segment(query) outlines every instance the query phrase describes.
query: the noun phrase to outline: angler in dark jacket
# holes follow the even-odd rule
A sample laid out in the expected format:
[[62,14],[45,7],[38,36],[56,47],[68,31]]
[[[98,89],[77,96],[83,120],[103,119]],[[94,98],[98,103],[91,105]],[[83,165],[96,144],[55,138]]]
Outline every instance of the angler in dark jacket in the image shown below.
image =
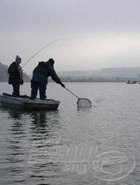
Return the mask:
[[40,99],[45,99],[46,97],[46,88],[48,81],[48,77],[51,77],[55,82],[59,84],[63,87],[65,88],[65,86],[61,81],[59,77],[57,75],[54,69],[54,60],[52,59],[50,59],[46,62],[39,62],[38,66],[33,70],[33,76],[31,80],[31,98],[29,99],[34,100],[36,98],[38,90],[39,88]]
[[22,69],[20,65],[21,61],[21,58],[17,55],[15,61],[9,66],[8,70],[9,78],[8,83],[12,85],[13,87],[13,91],[12,95],[15,96],[20,96],[20,85],[24,84],[23,83]]

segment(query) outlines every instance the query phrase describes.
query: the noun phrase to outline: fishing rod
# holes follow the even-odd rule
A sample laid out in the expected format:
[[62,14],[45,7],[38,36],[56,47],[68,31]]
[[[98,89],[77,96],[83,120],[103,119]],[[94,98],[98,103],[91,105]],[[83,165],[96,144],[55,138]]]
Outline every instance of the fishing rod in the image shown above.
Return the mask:
[[26,61],[22,66],[22,68],[33,58],[43,50],[48,47],[55,43],[65,39],[66,40],[71,40],[66,38],[61,38],[56,40],[55,40],[51,42],[44,46],[40,49]]
[[[85,98],[80,98],[74,93],[72,91],[65,87],[65,89],[78,99],[77,102],[78,107],[91,107],[92,105],[91,101],[89,99]],[[26,61],[22,66],[22,68],[33,58],[43,50],[48,47],[55,43],[65,39],[66,40],[71,40],[66,38],[61,38],[56,40],[55,40],[51,42],[44,46],[40,49]]]

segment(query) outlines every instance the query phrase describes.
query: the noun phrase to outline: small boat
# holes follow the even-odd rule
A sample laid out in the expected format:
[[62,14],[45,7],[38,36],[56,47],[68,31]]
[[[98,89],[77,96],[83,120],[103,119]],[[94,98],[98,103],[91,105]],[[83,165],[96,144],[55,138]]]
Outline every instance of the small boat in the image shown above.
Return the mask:
[[129,80],[128,79],[127,84],[136,84],[137,82],[136,81],[132,81],[132,82]]
[[41,111],[39,110],[44,110],[48,111],[53,110],[57,110],[58,107],[60,103],[61,102],[56,100],[50,99],[48,99],[42,100],[38,98],[37,98],[34,100],[30,100],[30,97],[26,95],[22,95],[18,97],[15,97],[9,94],[5,93],[4,92],[1,96],[0,94],[0,103],[2,107],[4,107],[14,109],[21,109],[26,111],[26,110],[30,111],[35,110]]

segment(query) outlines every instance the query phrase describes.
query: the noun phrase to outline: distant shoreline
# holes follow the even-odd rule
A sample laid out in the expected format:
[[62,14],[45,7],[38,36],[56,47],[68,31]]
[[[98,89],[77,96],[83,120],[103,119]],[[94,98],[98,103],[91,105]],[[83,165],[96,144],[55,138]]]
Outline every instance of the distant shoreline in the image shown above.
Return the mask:
[[[61,80],[65,83],[127,83],[127,81],[65,81]],[[8,81],[0,81],[0,83],[7,83],[8,85]],[[56,82],[50,81],[48,82],[50,83],[54,83]],[[30,81],[24,81],[25,83],[27,83],[25,82],[30,83]],[[138,80],[136,83],[140,83]],[[10,84],[9,83],[9,85],[10,85]]]

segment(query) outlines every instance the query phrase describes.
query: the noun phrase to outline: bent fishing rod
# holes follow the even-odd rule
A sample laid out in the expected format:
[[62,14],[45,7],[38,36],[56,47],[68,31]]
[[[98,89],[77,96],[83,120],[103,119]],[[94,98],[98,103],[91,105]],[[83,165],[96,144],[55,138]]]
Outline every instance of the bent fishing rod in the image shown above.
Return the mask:
[[46,48],[47,48],[55,43],[60,41],[63,40],[71,40],[67,38],[61,38],[56,40],[55,40],[51,42],[44,46],[40,49],[27,60],[22,66],[22,68],[33,58],[43,50]]

